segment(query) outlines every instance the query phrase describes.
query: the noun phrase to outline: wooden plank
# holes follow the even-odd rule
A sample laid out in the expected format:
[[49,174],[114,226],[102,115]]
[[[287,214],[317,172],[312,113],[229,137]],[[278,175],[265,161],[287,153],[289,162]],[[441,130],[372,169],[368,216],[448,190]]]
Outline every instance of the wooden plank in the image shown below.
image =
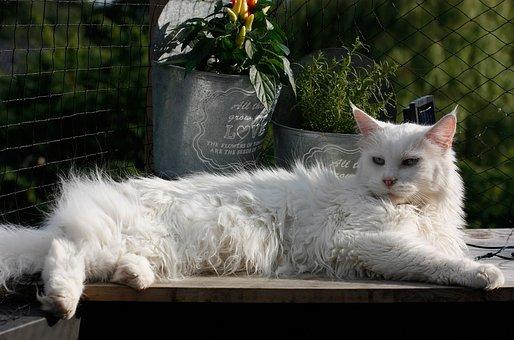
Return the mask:
[[[275,303],[280,302],[315,303],[369,303],[378,302],[382,303],[399,302],[470,302],[493,301],[514,301],[514,262],[495,258],[480,261],[486,263],[494,263],[502,269],[506,277],[506,283],[502,288],[488,292],[460,287],[446,286],[419,283],[384,281],[332,281],[328,279],[307,275],[292,279],[274,279],[245,276],[215,277],[196,277],[165,283],[156,284],[144,291],[138,292],[128,287],[107,283],[90,284],[85,287],[84,300],[89,301],[134,301],[157,302],[238,302]],[[511,229],[483,230],[468,230],[466,241],[479,245],[503,245]],[[477,249],[470,249],[469,257],[473,257],[489,252],[489,250]],[[514,244],[514,236],[510,243]],[[508,251],[503,255],[510,255]]]
[[[507,239],[509,239],[508,245],[513,246],[514,244],[514,234],[509,238],[509,235],[511,235],[512,229],[470,229],[466,231],[466,243],[482,246],[504,246]],[[505,287],[514,287],[514,261],[505,260],[498,258],[482,260],[480,262],[494,263],[496,265],[502,270],[506,280]],[[469,256],[472,258],[492,252],[496,250],[488,249],[482,249],[469,247]],[[501,255],[506,256],[511,256],[514,251],[514,249],[509,249],[502,251]]]

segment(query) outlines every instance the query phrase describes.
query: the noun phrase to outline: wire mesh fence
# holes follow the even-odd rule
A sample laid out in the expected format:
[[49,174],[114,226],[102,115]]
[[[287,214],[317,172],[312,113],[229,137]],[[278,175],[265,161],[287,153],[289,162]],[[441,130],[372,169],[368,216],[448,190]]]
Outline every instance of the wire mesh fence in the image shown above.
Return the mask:
[[[164,3],[158,5],[128,1],[2,0],[0,14],[0,217],[3,222],[36,224],[51,201],[58,175],[67,172],[72,165],[78,169],[102,166],[112,173],[143,171],[150,160],[146,151],[152,147],[147,112],[151,108],[147,101],[150,89],[148,78],[150,67],[150,30],[153,25],[153,11],[162,9]],[[511,1],[461,0],[457,1],[281,0],[273,15],[286,32],[294,59],[321,48],[351,45],[358,35],[369,47],[368,55],[376,60],[395,62],[400,66],[395,85],[399,113],[414,98],[429,94],[434,95],[439,114],[450,111],[456,103],[460,106],[459,126],[456,148],[467,191],[466,209],[471,227],[513,227],[514,171],[513,69],[512,23],[513,5]],[[171,0],[177,5],[188,0]]]
[[108,168],[129,171],[144,165],[146,95],[148,70],[149,20],[148,4],[49,0],[22,1],[3,1],[0,15],[0,94],[2,101],[0,116],[0,207],[2,219],[12,222],[36,223],[41,217],[41,212],[51,200],[51,194],[59,174],[63,174],[72,166],[81,168],[97,164]]

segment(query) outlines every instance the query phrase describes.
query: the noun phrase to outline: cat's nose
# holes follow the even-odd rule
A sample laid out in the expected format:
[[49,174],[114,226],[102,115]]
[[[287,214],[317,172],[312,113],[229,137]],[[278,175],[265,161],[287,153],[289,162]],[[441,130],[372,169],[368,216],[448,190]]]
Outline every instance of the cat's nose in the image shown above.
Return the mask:
[[393,186],[397,181],[397,179],[392,177],[388,177],[383,179],[384,184],[389,188]]

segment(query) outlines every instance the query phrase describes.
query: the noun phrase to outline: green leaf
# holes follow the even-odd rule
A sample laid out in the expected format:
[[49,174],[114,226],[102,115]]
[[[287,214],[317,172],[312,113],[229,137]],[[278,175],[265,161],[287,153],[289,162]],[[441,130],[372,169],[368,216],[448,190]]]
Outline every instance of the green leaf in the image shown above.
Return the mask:
[[233,37],[223,37],[218,39],[218,48],[220,52],[230,51],[230,52],[235,49],[235,44],[233,39],[231,38]]
[[177,55],[173,55],[166,58],[163,62],[164,64],[168,64],[181,66],[188,62],[189,59],[188,58],[187,54],[179,54]]
[[293,73],[291,69],[289,60],[285,57],[281,57],[282,61],[283,61],[284,71],[288,78],[290,84],[292,88],[295,95],[296,97],[296,87]]
[[192,50],[184,55],[188,60],[186,64],[185,63],[185,68],[188,70],[196,69],[200,63],[205,63],[207,58],[212,55],[212,50],[215,45],[215,39],[210,38],[206,38],[198,41],[195,45]]
[[256,92],[258,98],[266,109],[270,109],[277,95],[278,90],[277,86],[272,79],[268,77],[265,73],[260,72],[254,64],[250,69],[249,73],[250,77],[250,80],[253,85]]
[[273,25],[270,21],[266,19],[266,26],[267,30],[271,30],[270,31],[274,29],[274,26]]
[[182,50],[183,52],[185,48],[190,45],[190,43],[194,40],[198,39],[199,35],[203,28],[201,25],[196,25],[198,26],[193,26],[193,27],[184,38],[182,42],[181,52]]
[[275,47],[276,47],[283,52],[286,56],[290,54],[290,52],[289,48],[285,45],[281,43],[277,42],[272,45]]
[[275,41],[280,43],[284,41],[284,37],[276,30],[278,29],[274,29],[270,31],[267,31],[267,33],[266,37],[268,41]]
[[280,79],[284,72],[283,71],[283,65],[281,60],[271,59],[269,59],[265,58],[260,61],[258,65],[259,65],[259,70],[263,73],[267,75],[269,77],[273,77],[273,79]]
[[248,39],[247,39],[245,43],[245,50],[249,58],[252,59],[255,52],[255,47],[252,42]]

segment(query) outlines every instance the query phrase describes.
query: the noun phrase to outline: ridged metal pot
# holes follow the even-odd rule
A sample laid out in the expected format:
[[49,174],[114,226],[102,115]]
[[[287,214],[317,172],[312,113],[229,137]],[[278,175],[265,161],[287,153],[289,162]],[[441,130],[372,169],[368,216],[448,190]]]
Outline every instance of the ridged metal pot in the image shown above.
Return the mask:
[[[320,163],[333,167],[337,174],[341,176],[354,174],[357,170],[360,153],[357,143],[359,134],[345,134],[318,132],[301,129],[301,118],[293,109],[295,101],[291,88],[284,88],[279,98],[273,117],[273,132],[275,159],[277,166],[287,168],[299,161],[308,166]],[[349,51],[345,48],[328,48],[310,54],[300,60],[300,64],[305,65],[312,61],[313,57],[321,52],[329,60],[341,60]],[[361,54],[351,61],[354,67],[366,67],[374,62]],[[389,107],[388,112],[389,118],[394,117],[395,107]],[[391,87],[382,91],[392,91]],[[298,67],[294,73],[298,73]],[[379,117],[383,119],[388,117]]]
[[275,150],[275,161],[277,166],[287,168],[291,166],[294,162],[299,161],[308,166],[318,163],[324,164],[334,168],[337,174],[341,176],[354,174],[357,168],[360,152],[357,143],[359,135],[353,134],[324,133],[304,130],[283,125],[274,121],[273,124],[273,131]]
[[186,72],[180,67],[153,62],[152,67],[153,117],[153,147],[154,167],[157,175],[167,178],[174,178],[196,172],[205,172],[223,173],[254,166],[258,159],[268,123],[271,117],[270,110],[265,109],[258,99],[247,75],[227,75],[197,71]]

